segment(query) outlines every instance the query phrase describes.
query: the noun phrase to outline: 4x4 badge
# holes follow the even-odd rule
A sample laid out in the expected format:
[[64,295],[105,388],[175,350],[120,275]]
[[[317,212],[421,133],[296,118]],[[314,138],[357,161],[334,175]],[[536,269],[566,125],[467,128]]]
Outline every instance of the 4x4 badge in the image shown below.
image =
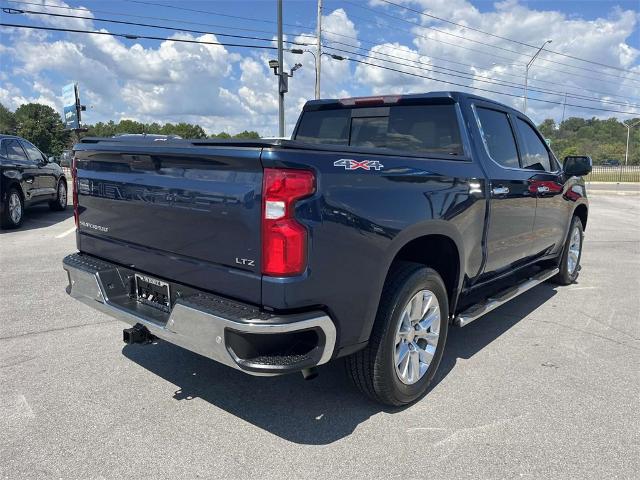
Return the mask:
[[333,165],[337,167],[344,167],[345,170],[353,170],[362,169],[367,171],[374,170],[379,171],[385,166],[378,161],[373,161],[369,160],[359,161],[351,159],[340,159],[335,161]]

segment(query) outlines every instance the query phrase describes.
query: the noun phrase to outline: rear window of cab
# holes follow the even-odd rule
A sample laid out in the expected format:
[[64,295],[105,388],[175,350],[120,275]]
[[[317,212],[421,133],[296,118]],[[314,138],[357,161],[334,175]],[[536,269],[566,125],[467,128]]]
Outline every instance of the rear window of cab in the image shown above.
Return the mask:
[[463,150],[455,105],[420,105],[348,108],[311,111],[304,112],[294,139],[306,143],[372,148],[382,148],[402,152],[462,156]]

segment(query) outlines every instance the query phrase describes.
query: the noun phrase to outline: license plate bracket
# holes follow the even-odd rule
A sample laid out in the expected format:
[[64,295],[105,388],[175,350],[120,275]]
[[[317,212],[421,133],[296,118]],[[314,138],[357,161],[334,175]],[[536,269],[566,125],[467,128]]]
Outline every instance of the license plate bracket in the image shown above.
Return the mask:
[[170,308],[171,302],[170,297],[170,287],[168,283],[149,276],[135,273],[135,288],[136,300],[139,302],[161,310],[166,312],[170,312]]

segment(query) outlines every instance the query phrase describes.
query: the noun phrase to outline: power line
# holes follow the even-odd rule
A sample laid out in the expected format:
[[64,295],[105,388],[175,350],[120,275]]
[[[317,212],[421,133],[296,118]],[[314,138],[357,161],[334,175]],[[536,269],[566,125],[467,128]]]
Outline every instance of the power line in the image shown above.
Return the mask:
[[[415,36],[447,45],[485,55],[513,62],[518,59],[512,57],[508,57],[494,53],[476,49],[443,40],[439,38],[435,38],[414,32]],[[392,18],[423,28],[434,30],[434,27],[425,27],[416,23],[397,17],[391,16]],[[358,19],[368,23],[371,20],[364,17],[354,15],[350,13],[348,18]],[[393,27],[385,26],[383,27],[393,31]],[[360,8],[367,8],[356,4],[352,4]],[[378,12],[371,9],[367,9],[377,14]],[[389,16],[389,14],[381,13],[382,15]],[[492,46],[487,44],[482,44],[486,46]],[[333,34],[340,35],[340,34],[333,32]],[[523,62],[521,65],[525,65]]]
[[[269,20],[246,17],[220,13],[216,12],[208,11],[176,6],[153,2],[140,0],[123,0],[128,2],[147,5],[173,9],[197,13],[220,16],[231,18],[246,20],[257,22],[272,24],[277,24],[277,22]],[[284,26],[298,28],[299,26],[283,23]]]
[[119,33],[65,28],[47,27],[41,26],[27,25],[4,23],[0,23],[0,27],[22,28],[29,29],[51,31],[73,33],[93,34],[98,35],[117,37],[133,40],[141,39],[163,41],[168,41],[180,43],[200,44],[207,45],[215,45],[227,47],[252,48],[267,50],[276,50],[276,47],[271,46],[248,44],[240,44],[221,42],[216,42],[197,40],[161,37],[137,34]]
[[[457,48],[481,54],[495,58],[506,60],[517,66],[527,66],[523,63],[515,62],[513,57],[507,57],[489,52],[468,47],[436,38],[431,37],[414,32],[415,36],[447,45]],[[545,70],[553,72],[566,74],[576,77],[587,79],[593,81],[595,77],[555,68],[546,67]],[[598,78],[598,80],[602,83],[620,86],[620,82],[611,81]],[[334,32],[324,31],[343,37],[350,38],[359,41],[356,37],[341,34]],[[362,17],[355,16],[350,13],[350,18],[359,19],[369,22],[369,20]],[[640,82],[640,80],[626,78],[625,80],[635,82]],[[392,27],[386,26],[387,29],[392,29]],[[549,60],[543,59],[544,62]],[[403,21],[405,19],[399,19]]]
[[[476,75],[461,71],[433,65],[429,68],[420,67],[396,61],[374,57],[370,54],[368,55],[329,46],[324,47],[343,53],[355,55],[369,59],[381,61],[419,70],[432,72],[436,74],[446,75],[458,78],[501,86],[521,90],[523,85],[484,76]],[[640,108],[640,105],[631,104],[628,102],[620,102],[584,96],[572,95],[565,92],[559,92],[551,90],[546,90],[534,88],[529,88],[529,91],[539,93],[550,95],[566,96],[572,98],[593,102],[623,106],[627,107]],[[394,58],[398,58],[407,61],[427,65],[425,63],[387,54],[383,54]],[[437,71],[438,70],[445,70],[445,72]]]
[[[537,79],[535,80],[536,82],[554,84],[570,88],[578,88],[596,93],[624,98],[632,98],[640,100],[640,98],[623,96],[610,93],[591,90],[581,87],[570,87],[564,84]],[[375,42],[359,39],[355,37],[336,33],[327,30],[323,30],[324,32],[333,34],[360,42],[376,46],[382,46]],[[483,67],[451,60],[440,57],[433,57],[427,54],[427,56],[443,61],[475,68],[482,68],[487,69],[490,67]],[[424,37],[424,38],[435,41],[480,53],[493,56],[493,54],[461,46],[451,43],[442,41],[428,37]],[[547,71],[566,73],[575,77],[585,78],[592,81],[593,77],[578,74],[561,70],[546,68]],[[613,85],[620,86],[620,82],[610,82],[605,80],[599,79],[600,82]],[[354,46],[333,40],[329,40],[333,43],[341,44],[349,46]],[[525,67],[525,64],[513,63],[509,65]],[[503,58],[511,61],[512,59],[506,57],[496,56],[498,58]],[[510,76],[516,76],[520,78],[524,78],[524,76],[519,76],[512,74],[506,74]],[[301,36],[305,36],[303,33]]]
[[[271,30],[252,29],[240,27],[231,27],[224,25],[190,21],[178,19],[171,19],[159,17],[138,15],[108,11],[91,9],[91,13],[100,13],[131,18],[147,19],[151,20],[209,27],[237,30],[258,33],[274,34]],[[534,82],[560,86],[571,89],[579,89],[601,95],[623,98],[636,99],[640,100],[640,98],[623,96],[607,92],[603,92],[580,87],[575,87],[560,83],[547,80],[535,79]],[[55,5],[46,3],[38,3],[15,0],[6,0],[7,2],[24,5],[31,5],[41,7],[46,7],[76,11],[87,12],[87,8],[76,8],[72,7]],[[335,32],[328,30],[322,30],[327,33],[364,43],[378,46],[384,48],[388,48],[383,45],[379,45],[374,42]],[[431,58],[449,63],[475,68],[490,69],[491,67],[477,65],[473,65],[449,59],[439,57],[429,56]],[[287,32],[287,35],[295,36],[299,36],[315,40],[317,36],[298,32]],[[500,76],[509,76],[517,78],[525,78],[519,75],[500,72],[493,73]],[[332,40],[330,42],[350,47],[359,48],[357,46],[342,42]],[[172,30],[188,31],[192,33],[202,33],[196,30],[178,29],[174,29],[170,27],[162,27]],[[451,43],[436,39],[425,37],[435,41],[439,41],[448,45],[457,46]],[[470,50],[489,55],[493,54],[472,49]],[[205,33],[213,33],[220,36],[226,35],[225,34],[213,32],[202,32]],[[237,18],[252,20],[251,18],[237,16]],[[46,13],[44,12],[30,12],[33,13]],[[506,57],[497,57],[510,60]],[[379,54],[386,55],[380,51]],[[575,76],[581,76],[577,74],[572,74]],[[514,64],[515,67],[521,64]],[[552,68],[547,70],[555,71]]]
[[[565,89],[576,89],[597,94],[626,99],[633,99],[640,100],[638,97],[632,97],[605,92],[597,91],[581,87],[567,85],[562,83],[549,81],[538,79],[534,79],[535,82],[559,86]],[[488,70],[492,67],[481,66],[460,62],[450,60],[445,58],[426,55],[429,59],[433,59],[464,66]],[[336,44],[360,50],[367,50],[359,46],[334,40],[325,40],[332,44]],[[366,40],[353,38],[362,43],[368,44],[383,49],[396,51],[398,50]],[[525,79],[523,75],[519,75],[511,73],[493,72],[498,75]],[[415,61],[401,57],[377,51],[376,54],[388,56],[394,58],[399,58],[407,61]],[[433,65],[437,68],[446,69],[446,67],[439,67],[431,62],[426,62],[416,61],[415,62],[427,65]],[[487,78],[492,78],[481,75],[457,70],[452,70],[454,71]],[[501,80],[507,82],[509,80]],[[563,90],[562,95],[565,95]]]
[[[89,34],[124,38],[129,39],[142,39],[160,41],[169,41],[179,43],[197,44],[244,48],[253,48],[267,50],[276,50],[276,47],[262,45],[240,44],[231,43],[161,37],[146,35],[117,33],[76,29],[50,27],[4,23],[0,23],[0,27],[19,28],[48,31]],[[404,71],[394,68],[375,64],[362,60],[351,58],[345,58],[349,61],[416,77],[428,79],[438,82],[472,89],[516,98],[520,98],[520,95],[513,94],[479,87],[469,87],[464,84],[436,78],[428,76]],[[534,98],[530,100],[545,103],[563,105],[595,111],[605,111],[623,114],[640,115],[640,112],[632,112],[558,102]]]
[[37,3],[18,0],[5,0],[6,2],[24,5],[29,5],[41,7],[53,8],[69,10],[104,14],[125,17],[159,21],[184,24],[228,29],[275,35],[275,32],[270,30],[251,29],[240,27],[230,27],[226,25],[215,24],[168,18],[130,14],[108,11],[73,7],[56,5],[45,3]]
[[[134,22],[77,15],[63,14],[48,12],[12,9],[19,13],[88,20],[133,26],[138,26],[150,28],[156,28],[174,31],[202,34],[211,34],[228,37],[271,42],[271,39],[258,37],[228,34],[223,34],[216,32],[185,29]],[[413,61],[399,56],[378,52],[374,52],[378,55],[383,55],[392,58],[396,58],[405,61],[409,61],[423,65],[429,65],[428,69],[417,67],[394,61],[368,56],[370,58],[412,68],[440,73],[436,70],[445,70],[455,77],[461,78],[513,88],[521,88],[521,86],[505,80],[498,80],[494,78],[439,66],[418,61]],[[602,99],[592,98],[573,94],[567,96],[584,100],[609,104],[625,106],[630,104],[627,102],[619,102]],[[539,93],[557,95],[565,95],[566,93],[549,90],[542,90],[531,87],[531,91]],[[356,55],[365,56],[356,52],[338,49],[334,47],[329,47],[341,52]],[[286,42],[295,45],[307,45],[301,43],[293,42]],[[350,45],[348,46],[361,50],[365,50],[357,46]]]
[[[399,4],[386,0],[379,0],[384,3],[431,18],[469,30],[493,37],[511,42],[524,46],[537,49],[538,46],[492,33],[488,32],[466,25],[460,24],[444,18],[440,17]],[[565,53],[554,51],[549,49],[545,49],[545,52],[588,63],[628,73],[637,74],[637,73],[630,70],[590,60],[585,59]]]
[[[109,23],[161,29],[179,32],[201,34],[212,34],[217,36],[271,42],[275,40],[268,38],[220,33],[221,32],[204,31],[179,28],[157,25],[134,22],[130,22],[121,20],[108,19],[93,17],[81,16],[48,12],[26,10],[11,9],[18,13],[49,16],[66,18],[81,19]],[[288,41],[285,43],[302,46],[307,46],[308,44]],[[15,12],[6,12],[10,14]]]
[[[345,60],[374,67],[392,71],[402,74],[413,76],[451,85],[497,94],[517,98],[521,98],[521,96],[519,95],[488,89],[477,87],[470,87],[466,85],[450,81],[435,78],[425,75],[417,74],[404,71],[393,68],[375,64],[365,61],[352,58],[345,58]],[[640,112],[634,112],[615,110],[610,109],[586,106],[540,99],[532,98],[529,100],[551,104],[562,105],[589,110],[611,112],[623,114],[640,115]]]
[[[410,20],[373,9],[351,1],[345,0],[346,3],[367,11],[372,12],[376,15],[381,15],[422,28],[432,30],[439,33],[482,45],[491,48],[497,49],[515,54],[520,56],[524,53],[496,45],[491,44],[459,35],[415,22]],[[571,68],[588,71],[594,73],[592,69],[564,63],[546,58],[542,58],[543,61],[565,66]],[[595,72],[602,75],[629,81],[640,82],[640,80],[632,79],[605,72]],[[431,41],[436,39],[424,36]],[[462,49],[462,46],[451,44]],[[480,52],[488,55],[488,52]],[[516,59],[510,58],[511,62]],[[573,72],[567,72],[573,74]]]

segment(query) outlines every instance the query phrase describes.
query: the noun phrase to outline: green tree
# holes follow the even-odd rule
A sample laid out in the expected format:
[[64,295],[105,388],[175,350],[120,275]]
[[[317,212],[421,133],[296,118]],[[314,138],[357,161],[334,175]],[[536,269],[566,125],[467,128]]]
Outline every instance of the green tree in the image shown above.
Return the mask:
[[110,137],[114,136],[117,131],[117,125],[112,121],[106,122],[108,123],[99,122],[92,126],[88,126],[88,130],[86,133],[87,136]]
[[232,137],[229,133],[225,132],[221,132],[217,134],[211,134],[209,138],[216,139],[231,139]]
[[140,134],[147,133],[145,128],[145,124],[132,120],[125,119],[120,121],[116,126],[116,134]]
[[[590,155],[596,164],[601,163],[605,160],[612,159],[624,161],[626,142],[627,129],[621,121],[615,118],[604,119],[571,117],[556,126],[552,120],[546,119],[539,127],[541,133],[547,138],[551,138],[551,147],[561,159],[568,155]],[[629,142],[629,164],[640,164],[640,128],[636,127],[631,130]],[[629,124],[639,119],[628,119]]]
[[257,139],[261,138],[259,134],[257,132],[244,130],[244,131],[233,136],[233,138],[242,139]]
[[0,103],[0,134],[12,134],[12,135],[16,133],[16,122],[14,113],[12,112]]
[[198,125],[194,125],[182,122],[175,125],[168,123],[163,126],[160,133],[167,135],[178,135],[183,138],[196,139],[203,139],[208,137],[202,127]]
[[33,143],[46,154],[56,155],[60,155],[63,149],[65,149],[69,140],[69,132],[65,130],[59,114],[50,106],[36,103],[29,103],[22,105],[16,109],[14,115],[17,126],[17,134]]
[[545,138],[549,138],[554,134],[557,127],[555,121],[552,119],[545,119],[539,126],[538,128]]

